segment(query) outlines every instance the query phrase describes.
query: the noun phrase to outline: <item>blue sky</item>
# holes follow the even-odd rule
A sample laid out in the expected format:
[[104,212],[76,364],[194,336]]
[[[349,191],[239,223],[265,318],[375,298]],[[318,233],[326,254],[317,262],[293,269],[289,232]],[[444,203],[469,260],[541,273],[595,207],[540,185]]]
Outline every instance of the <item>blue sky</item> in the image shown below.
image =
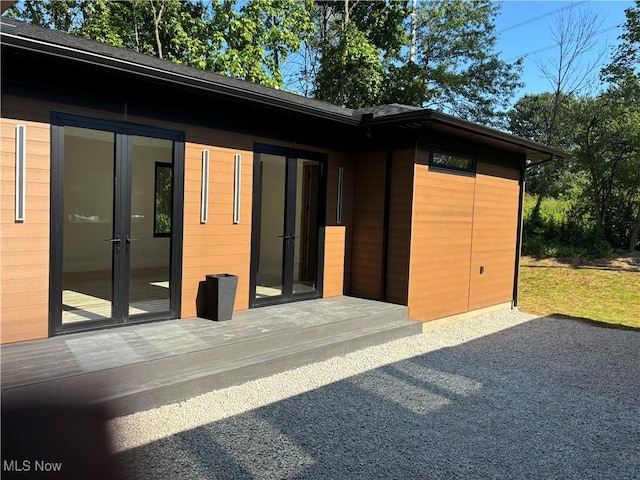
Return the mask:
[[[603,62],[604,65],[610,57],[609,53],[618,42],[617,38],[623,30],[619,27],[625,22],[624,10],[634,5],[633,1],[614,0],[602,1],[585,0],[563,1],[539,0],[535,1],[515,0],[501,1],[501,12],[496,22],[496,29],[499,34],[498,50],[503,60],[512,61],[517,57],[525,55],[522,79],[526,86],[515,96],[518,98],[527,93],[540,93],[551,89],[549,82],[542,76],[538,62],[553,61],[558,58],[558,48],[552,47],[554,43],[550,29],[559,14],[571,12],[578,15],[587,11],[594,11],[602,23],[598,31],[602,32],[596,36],[597,45],[593,50],[594,55],[601,49],[607,48],[607,55]],[[551,13],[560,9],[561,12]]]

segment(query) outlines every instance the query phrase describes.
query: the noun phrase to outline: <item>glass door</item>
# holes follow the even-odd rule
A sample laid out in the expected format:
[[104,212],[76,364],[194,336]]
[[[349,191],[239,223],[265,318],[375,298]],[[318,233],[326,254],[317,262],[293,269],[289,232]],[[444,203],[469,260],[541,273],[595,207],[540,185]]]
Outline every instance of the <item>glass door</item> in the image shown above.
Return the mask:
[[52,228],[51,315],[52,333],[148,319],[173,318],[179,315],[179,264],[175,261],[181,242],[180,219],[175,222],[177,198],[181,202],[182,191],[176,180],[176,158],[182,165],[182,158],[176,151],[176,138],[163,138],[164,130],[156,137],[157,130],[128,127],[110,122],[93,122],[73,117],[66,124],[54,126],[52,188]]
[[322,168],[321,160],[303,158],[299,156],[269,153],[259,153],[254,164],[254,227],[252,255],[252,280],[251,285],[253,306],[276,303],[293,299],[314,298],[319,296],[319,238],[322,201],[320,201]]
[[121,239],[114,223],[115,194],[116,134],[111,132],[69,126],[64,129],[64,181],[62,233],[63,237],[62,308],[62,320],[64,324],[78,323],[96,320],[107,320],[113,318],[114,300],[113,278],[115,273],[114,256],[120,253]]

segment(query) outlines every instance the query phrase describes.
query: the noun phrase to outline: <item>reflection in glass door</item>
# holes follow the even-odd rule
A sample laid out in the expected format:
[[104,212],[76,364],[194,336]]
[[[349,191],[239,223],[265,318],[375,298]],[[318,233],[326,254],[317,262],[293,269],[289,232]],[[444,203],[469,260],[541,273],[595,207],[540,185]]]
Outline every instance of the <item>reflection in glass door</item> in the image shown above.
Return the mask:
[[321,161],[267,153],[260,153],[254,166],[254,172],[256,184],[254,190],[254,234],[252,268],[252,278],[253,305],[278,302],[297,297],[313,297],[319,294],[318,277],[319,234],[321,169]]
[[179,276],[172,269],[176,236],[174,231],[175,157],[174,139],[147,136],[107,123],[105,130],[69,125],[57,127],[54,146],[59,156],[52,174],[60,179],[51,186],[54,200],[53,217],[59,220],[52,230],[52,324],[55,331],[100,323],[122,323],[132,319],[168,318],[174,315],[178,308],[174,286]]

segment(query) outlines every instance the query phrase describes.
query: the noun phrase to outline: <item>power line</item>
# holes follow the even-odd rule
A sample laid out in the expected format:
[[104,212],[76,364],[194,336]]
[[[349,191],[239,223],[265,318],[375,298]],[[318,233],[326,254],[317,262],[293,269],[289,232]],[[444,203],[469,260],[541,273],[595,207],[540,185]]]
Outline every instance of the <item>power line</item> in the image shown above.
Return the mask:
[[[531,55],[539,53],[556,48],[560,45],[556,43],[557,44],[550,45],[534,50],[527,52],[523,54],[511,57],[505,60],[505,62],[510,62],[521,58],[525,58]],[[598,31],[593,34],[593,36],[599,35],[611,31],[620,27],[616,25]]]
[[538,16],[518,23],[504,28],[496,32],[500,34],[539,20],[543,18],[547,17],[564,10],[573,8],[581,4],[587,3],[590,0],[581,0],[583,1],[576,2]]

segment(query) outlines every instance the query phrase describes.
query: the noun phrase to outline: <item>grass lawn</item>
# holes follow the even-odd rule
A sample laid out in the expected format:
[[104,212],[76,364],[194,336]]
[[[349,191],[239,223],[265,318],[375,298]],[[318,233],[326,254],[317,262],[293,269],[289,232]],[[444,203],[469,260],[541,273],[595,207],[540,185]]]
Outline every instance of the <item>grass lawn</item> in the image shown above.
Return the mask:
[[555,314],[587,319],[595,321],[640,328],[640,271],[629,271],[549,266],[533,266],[521,265],[520,273],[519,309],[524,312],[542,316],[549,316]]

